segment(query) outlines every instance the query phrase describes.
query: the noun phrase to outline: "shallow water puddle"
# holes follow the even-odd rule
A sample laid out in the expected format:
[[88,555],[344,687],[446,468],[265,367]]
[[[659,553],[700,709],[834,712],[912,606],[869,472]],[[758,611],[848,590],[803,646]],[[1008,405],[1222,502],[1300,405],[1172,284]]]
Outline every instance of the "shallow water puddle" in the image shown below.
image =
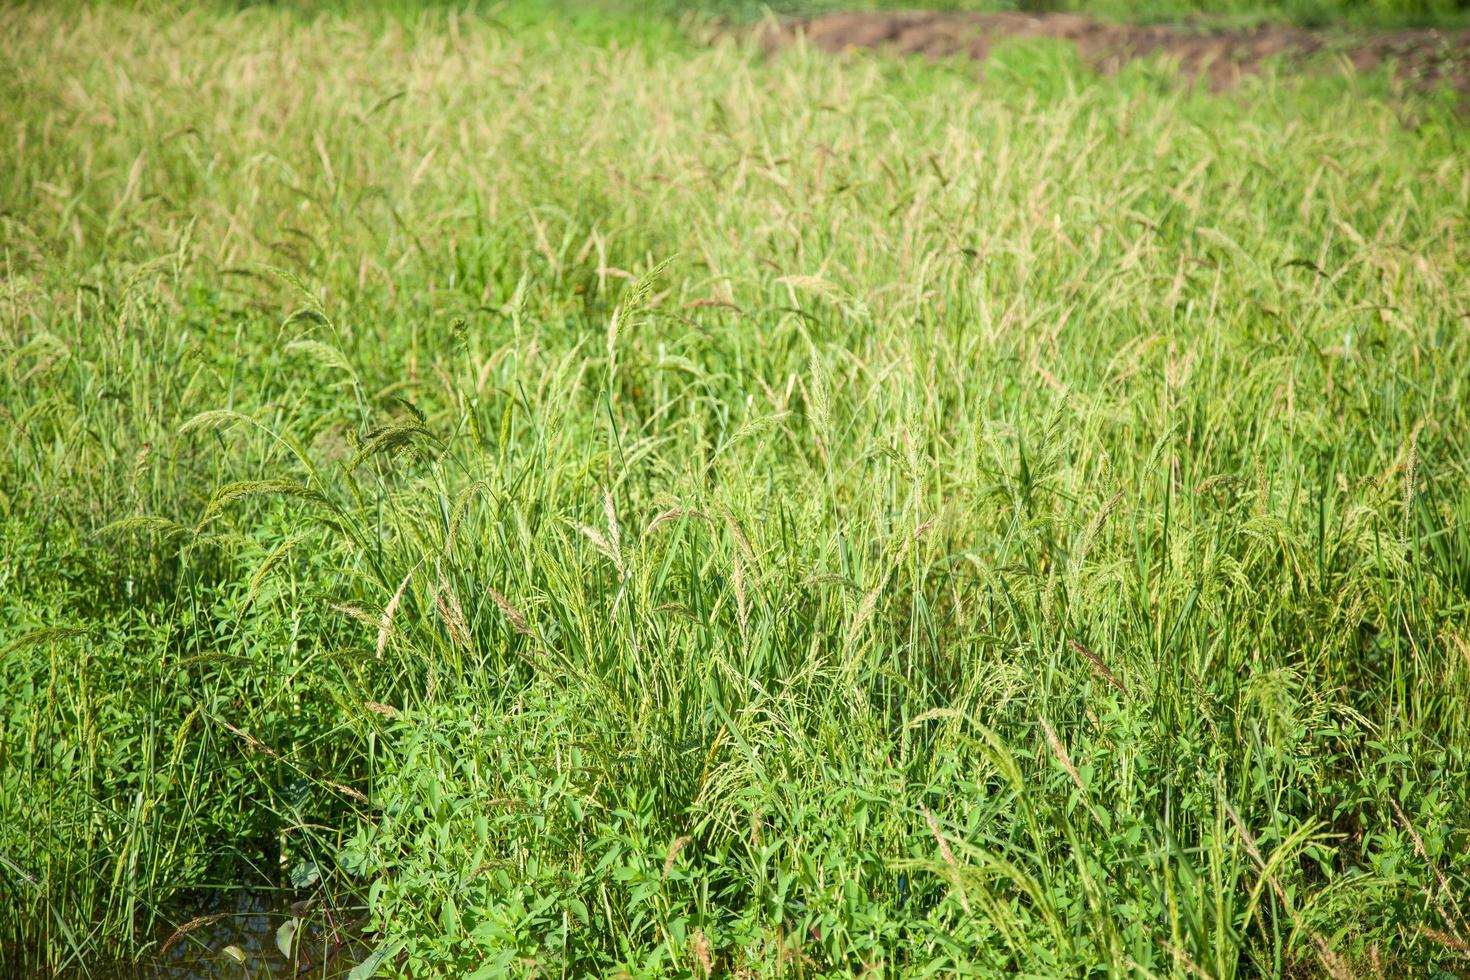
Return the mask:
[[368,952],[358,934],[356,912],[326,907],[316,899],[294,900],[299,893],[286,890],[240,889],[204,905],[192,918],[178,918],[179,926],[160,934],[157,954],[141,962],[92,967],[84,975],[111,980],[237,978],[329,978],[346,976]]

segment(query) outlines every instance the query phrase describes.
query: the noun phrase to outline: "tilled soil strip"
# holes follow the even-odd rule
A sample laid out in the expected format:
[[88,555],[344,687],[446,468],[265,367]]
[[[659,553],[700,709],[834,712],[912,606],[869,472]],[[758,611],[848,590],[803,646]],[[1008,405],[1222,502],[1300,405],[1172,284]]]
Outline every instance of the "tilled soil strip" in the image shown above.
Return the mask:
[[1184,77],[1205,81],[1212,89],[1224,89],[1276,57],[1299,61],[1314,55],[1334,54],[1362,73],[1390,63],[1396,75],[1412,88],[1424,91],[1447,85],[1464,97],[1470,96],[1470,31],[1422,29],[1344,36],[1285,26],[1263,26],[1250,29],[1216,30],[1190,26],[1109,24],[1076,14],[1052,14],[928,12],[830,14],[769,24],[759,29],[759,39],[767,51],[775,51],[803,35],[816,48],[834,53],[854,48],[873,48],[934,58],[967,56],[983,63],[996,41],[1017,38],[1050,38],[1072,42],[1085,60],[1103,72],[1113,72],[1128,60],[1162,54],[1176,60]]

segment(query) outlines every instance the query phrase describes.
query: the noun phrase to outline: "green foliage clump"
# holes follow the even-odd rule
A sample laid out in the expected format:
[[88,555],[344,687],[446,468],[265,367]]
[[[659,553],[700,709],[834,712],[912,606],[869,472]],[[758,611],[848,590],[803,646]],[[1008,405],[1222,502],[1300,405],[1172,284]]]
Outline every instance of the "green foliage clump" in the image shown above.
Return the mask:
[[1057,46],[1000,48],[979,85],[968,69],[790,49],[779,57],[600,21],[466,13],[300,17],[263,5],[236,11],[9,8],[0,15],[16,57],[0,79],[0,253],[0,973],[153,957],[212,887],[288,883],[329,911],[356,905],[373,966],[392,974],[1332,976],[1463,971],[1470,942],[1470,448],[1463,121],[1432,98],[1405,98],[1386,77],[1253,78],[1224,95],[1197,93],[1154,62],[1099,80]]

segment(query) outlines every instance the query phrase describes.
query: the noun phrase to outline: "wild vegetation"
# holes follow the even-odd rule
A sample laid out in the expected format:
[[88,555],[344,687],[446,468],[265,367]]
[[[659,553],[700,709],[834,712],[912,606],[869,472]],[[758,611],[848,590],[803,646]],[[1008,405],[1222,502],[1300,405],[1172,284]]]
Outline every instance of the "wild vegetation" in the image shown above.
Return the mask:
[[985,69],[791,48],[769,59],[735,37],[661,19],[522,9],[319,12],[277,7],[0,8],[0,711],[0,974],[84,972],[197,941],[212,891],[275,884],[356,926],[382,975],[1470,976],[1470,171],[1461,109],[1373,74],[1264,75],[1217,96],[1193,90],[1157,61],[1098,80],[1061,46],[1003,46]]

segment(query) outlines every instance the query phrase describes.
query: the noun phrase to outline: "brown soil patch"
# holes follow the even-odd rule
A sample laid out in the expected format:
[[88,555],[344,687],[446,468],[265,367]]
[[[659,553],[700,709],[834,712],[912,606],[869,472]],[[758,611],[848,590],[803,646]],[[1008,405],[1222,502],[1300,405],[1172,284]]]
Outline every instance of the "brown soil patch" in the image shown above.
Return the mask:
[[1298,62],[1315,55],[1336,55],[1361,72],[1391,63],[1397,76],[1415,89],[1428,90],[1447,84],[1462,96],[1470,96],[1470,31],[1410,30],[1346,37],[1286,26],[1265,26],[1242,30],[1213,30],[1196,26],[1111,24],[1074,14],[869,12],[827,15],[767,25],[760,29],[760,40],[768,52],[781,48],[802,34],[814,47],[834,53],[854,48],[870,48],[934,58],[967,56],[983,63],[995,41],[1014,38],[1050,38],[1072,42],[1086,61],[1107,73],[1129,60],[1160,54],[1176,60],[1184,77],[1206,81],[1212,89],[1224,89],[1276,57]]

